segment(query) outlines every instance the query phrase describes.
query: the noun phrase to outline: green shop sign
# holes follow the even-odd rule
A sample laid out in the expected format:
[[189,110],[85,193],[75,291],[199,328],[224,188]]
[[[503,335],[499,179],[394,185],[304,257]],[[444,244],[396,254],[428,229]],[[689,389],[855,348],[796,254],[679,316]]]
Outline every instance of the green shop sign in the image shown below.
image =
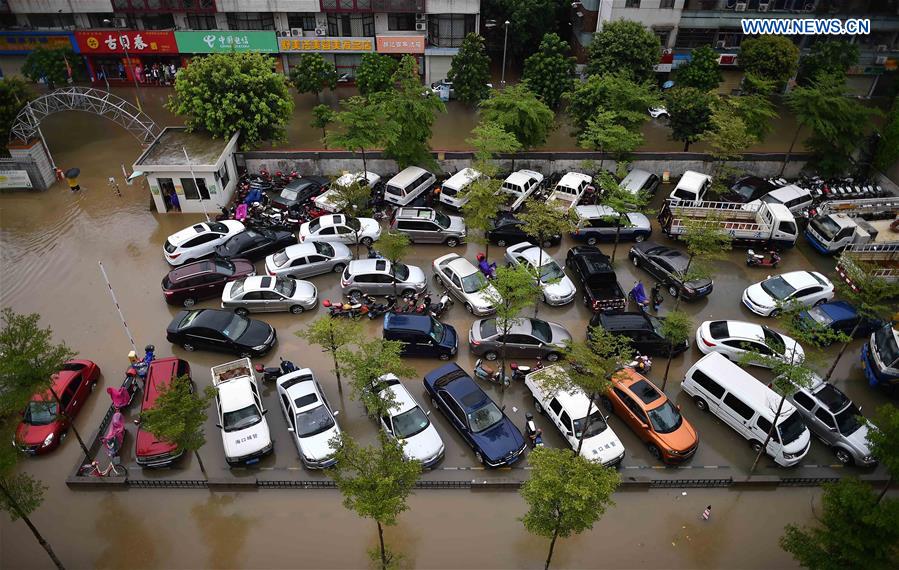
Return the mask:
[[245,52],[275,53],[279,52],[276,35],[273,31],[180,31],[174,32],[178,48],[181,53],[224,53],[233,51]]

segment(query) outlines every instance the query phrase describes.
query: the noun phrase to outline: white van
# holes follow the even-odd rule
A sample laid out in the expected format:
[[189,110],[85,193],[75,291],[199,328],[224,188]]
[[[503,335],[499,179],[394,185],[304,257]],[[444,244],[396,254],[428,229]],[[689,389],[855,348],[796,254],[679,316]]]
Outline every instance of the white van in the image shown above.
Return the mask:
[[814,201],[810,191],[793,184],[778,189],[774,190],[760,198],[761,201],[771,204],[782,204],[794,214],[810,207]]
[[431,189],[436,181],[435,175],[422,168],[414,166],[410,166],[403,170],[388,181],[385,188],[385,200],[390,203],[397,206],[407,206],[427,191]]
[[453,175],[442,184],[439,197],[440,202],[459,211],[468,202],[468,198],[463,196],[465,191],[472,183],[480,178],[481,173],[471,168],[465,168]]
[[693,171],[686,171],[680,179],[677,185],[669,195],[669,199],[673,201],[684,201],[691,202],[702,201],[705,195],[711,187],[712,178],[708,175]]
[[776,429],[765,451],[779,465],[787,467],[797,464],[808,452],[810,445],[810,433],[803,420],[800,412],[788,401],[784,401],[779,417],[775,421],[775,414],[780,404],[781,397],[754,377],[719,353],[710,353],[695,363],[688,371],[682,384],[682,389],[691,396],[699,409],[711,412],[750,442],[756,453],[761,448],[774,421]]

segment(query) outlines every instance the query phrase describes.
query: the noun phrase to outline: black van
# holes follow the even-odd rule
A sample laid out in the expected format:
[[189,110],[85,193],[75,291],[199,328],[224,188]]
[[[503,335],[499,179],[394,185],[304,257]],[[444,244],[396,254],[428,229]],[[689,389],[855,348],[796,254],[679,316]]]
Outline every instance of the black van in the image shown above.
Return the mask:
[[458,336],[454,327],[448,324],[444,324],[428,315],[392,313],[386,313],[384,321],[383,336],[384,340],[394,340],[403,342],[402,354],[406,356],[437,357],[443,360],[447,360],[458,352]]
[[[641,354],[656,356],[668,356],[668,342],[661,333],[661,327],[665,317],[657,317],[639,312],[625,312],[623,313],[595,313],[591,319],[587,334],[590,335],[590,328],[601,327],[611,333],[625,336],[629,338],[634,349]],[[673,346],[673,354],[678,354],[685,351],[689,346],[689,341],[685,341],[681,344]]]

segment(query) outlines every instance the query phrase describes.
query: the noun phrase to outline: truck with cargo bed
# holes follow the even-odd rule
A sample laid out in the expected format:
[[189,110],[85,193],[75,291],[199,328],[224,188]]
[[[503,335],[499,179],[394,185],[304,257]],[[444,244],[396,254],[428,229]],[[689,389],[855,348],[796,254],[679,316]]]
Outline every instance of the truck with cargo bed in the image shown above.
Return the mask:
[[501,187],[501,191],[506,198],[506,203],[500,208],[505,211],[516,212],[522,207],[525,202],[543,182],[545,176],[535,171],[523,169],[511,173],[504,181]]
[[227,463],[231,466],[257,464],[261,458],[272,451],[273,445],[262,402],[255,372],[249,358],[244,358],[211,367],[212,380],[215,391],[215,400],[217,411],[217,426],[221,431],[223,445]]
[[815,249],[824,254],[834,254],[851,245],[882,242],[899,241],[899,235],[893,230],[899,217],[899,198],[893,197],[829,201],[822,205],[815,216],[811,218],[805,233],[806,239]]
[[566,267],[570,269],[583,288],[583,304],[595,312],[602,312],[625,311],[627,299],[624,292],[618,283],[616,274],[613,268],[609,257],[593,246],[577,246],[570,249],[566,257]]
[[794,246],[798,235],[798,228],[795,218],[788,208],[781,204],[771,204],[760,202],[745,204],[726,202],[689,202],[668,200],[659,214],[658,220],[664,233],[673,239],[677,239],[688,231],[690,221],[713,223],[732,237],[734,245],[753,247],[786,248]]

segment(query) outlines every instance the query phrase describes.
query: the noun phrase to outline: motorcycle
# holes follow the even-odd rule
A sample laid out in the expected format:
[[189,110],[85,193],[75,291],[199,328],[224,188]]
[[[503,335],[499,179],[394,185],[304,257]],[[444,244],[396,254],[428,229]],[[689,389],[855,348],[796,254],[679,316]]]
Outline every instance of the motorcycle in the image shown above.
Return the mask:
[[484,363],[482,359],[478,359],[475,364],[474,373],[477,378],[488,381],[495,384],[500,384],[507,387],[511,381],[511,377],[500,373],[500,371],[487,364]]
[[430,297],[425,297],[427,304],[426,310],[432,317],[437,318],[441,317],[454,303],[454,302],[445,289],[439,300],[434,303],[430,303]]
[[396,297],[392,296],[386,296],[386,302],[382,303],[373,303],[369,304],[369,309],[367,315],[370,319],[374,319],[387,313],[395,309],[396,303]]
[[545,447],[542,438],[542,429],[537,427],[533,416],[530,412],[526,412],[526,417],[525,434],[532,448]]
[[652,362],[650,357],[646,355],[642,355],[638,354],[633,361],[628,364],[629,367],[633,368],[638,372],[645,375],[649,373],[652,367]]
[[125,430],[125,419],[121,412],[117,411],[112,416],[108,429],[105,434],[101,439],[105,450],[107,454],[113,462],[118,462],[119,458],[119,454],[124,440]]
[[[512,381],[524,381],[525,376],[532,371],[531,366],[524,366],[520,365],[515,362],[510,363],[510,367],[512,375],[511,378]],[[538,361],[538,366],[534,369],[538,369],[542,368],[542,362]]]
[[769,251],[767,256],[762,254],[757,254],[751,248],[747,252],[746,264],[750,267],[772,267],[776,268],[778,264],[781,260],[781,256],[774,250]]
[[256,364],[254,368],[257,373],[262,374],[263,381],[273,381],[282,376],[298,370],[298,367],[291,361],[279,356],[280,362],[280,366],[274,367],[265,367],[261,364]]
[[369,308],[366,304],[360,303],[332,303],[330,299],[324,299],[321,304],[329,310],[329,317],[347,317],[355,319],[369,312]]

